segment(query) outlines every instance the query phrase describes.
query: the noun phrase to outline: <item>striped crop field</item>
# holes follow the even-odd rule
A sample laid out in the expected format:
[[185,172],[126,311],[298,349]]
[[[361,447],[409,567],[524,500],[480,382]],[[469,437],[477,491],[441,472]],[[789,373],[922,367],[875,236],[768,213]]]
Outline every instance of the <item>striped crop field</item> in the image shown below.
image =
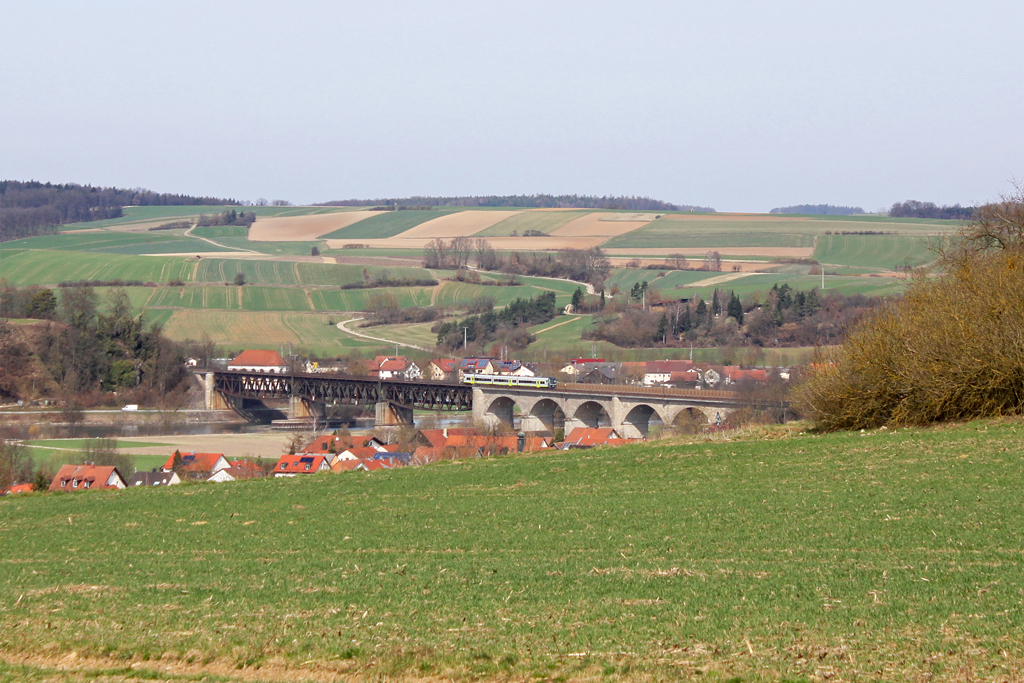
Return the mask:
[[547,234],[586,214],[591,211],[535,210],[526,210],[522,212],[505,219],[477,233],[476,237],[501,236],[508,236],[514,232],[519,235],[523,235],[527,231],[536,231]]
[[309,290],[315,311],[365,311],[372,297],[387,294],[394,296],[402,308],[430,306],[432,287],[397,287],[395,288],[358,289],[343,290],[335,289],[319,289]]
[[310,306],[305,291],[299,288],[252,286],[242,287],[242,295],[243,309],[249,311],[310,311]]
[[889,270],[905,264],[920,265],[932,260],[936,257],[928,248],[928,238],[922,236],[906,235],[831,235],[818,235],[814,258],[823,263],[830,264]]
[[147,302],[146,307],[169,307],[219,309],[238,309],[238,288],[234,286],[187,286],[185,287],[159,287]]
[[183,257],[137,256],[83,252],[64,252],[41,250],[18,250],[0,249],[0,271],[10,284],[18,286],[35,285],[51,285],[66,281],[89,280],[135,280],[160,283],[178,279],[190,280],[194,263]]
[[370,239],[394,237],[425,222],[454,212],[454,209],[439,208],[434,210],[414,210],[382,212],[378,215],[365,219],[354,224],[322,236],[321,239]]

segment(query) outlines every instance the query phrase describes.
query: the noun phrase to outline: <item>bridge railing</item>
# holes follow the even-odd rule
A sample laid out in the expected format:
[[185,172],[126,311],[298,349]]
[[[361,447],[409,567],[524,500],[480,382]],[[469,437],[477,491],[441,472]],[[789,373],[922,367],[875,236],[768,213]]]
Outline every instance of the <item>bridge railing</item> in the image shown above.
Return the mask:
[[664,387],[648,387],[625,385],[601,385],[574,383],[563,383],[558,386],[569,391],[577,391],[605,395],[634,395],[657,396],[730,400],[734,401],[739,399],[737,392],[717,390],[700,390],[680,389]]

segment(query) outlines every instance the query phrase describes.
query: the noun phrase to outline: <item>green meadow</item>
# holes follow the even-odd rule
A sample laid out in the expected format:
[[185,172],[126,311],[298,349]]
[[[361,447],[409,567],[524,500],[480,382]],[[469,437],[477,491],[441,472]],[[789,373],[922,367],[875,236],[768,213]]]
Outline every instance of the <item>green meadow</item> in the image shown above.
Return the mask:
[[823,263],[878,269],[892,270],[908,264],[912,266],[922,265],[933,260],[935,256],[928,248],[929,242],[927,237],[910,235],[818,235],[814,258]]
[[346,674],[380,680],[401,677],[522,680],[1011,680],[1024,661],[1024,611],[1020,610],[1024,516],[1021,424],[1007,420],[930,429],[789,436],[767,431],[744,440],[667,444],[503,457],[364,474],[324,475],[148,490],[21,496],[0,500],[1,655],[59,658],[73,652],[103,668],[134,668],[133,677],[176,662],[217,671],[222,680],[259,675],[258,666],[297,678]]

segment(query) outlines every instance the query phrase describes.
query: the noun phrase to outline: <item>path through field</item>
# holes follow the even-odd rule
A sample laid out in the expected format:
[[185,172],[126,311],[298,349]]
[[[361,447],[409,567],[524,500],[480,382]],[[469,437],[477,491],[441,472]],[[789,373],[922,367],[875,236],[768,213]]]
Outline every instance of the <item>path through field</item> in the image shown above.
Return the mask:
[[537,335],[543,334],[561,326],[571,323],[580,318],[580,316],[576,315],[567,315],[568,319],[551,326],[535,332],[534,334]]
[[346,326],[350,323],[354,323],[366,319],[362,317],[359,317],[340,322],[336,325],[339,330],[350,335],[368,340],[387,343],[388,344],[410,348],[422,351],[430,351],[430,349],[411,344],[383,338],[368,335],[353,331]]

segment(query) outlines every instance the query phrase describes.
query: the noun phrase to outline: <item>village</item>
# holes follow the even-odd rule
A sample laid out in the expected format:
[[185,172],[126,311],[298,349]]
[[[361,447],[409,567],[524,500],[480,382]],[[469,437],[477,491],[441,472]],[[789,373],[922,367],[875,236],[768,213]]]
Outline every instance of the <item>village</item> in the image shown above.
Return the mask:
[[[355,434],[344,428],[328,430],[302,443],[298,433],[289,449],[275,461],[271,458],[234,458],[223,453],[174,450],[161,467],[132,474],[120,472],[116,466],[87,462],[63,464],[48,485],[48,492],[61,492],[167,486],[199,482],[222,483],[270,477],[281,478],[327,473],[367,472],[509,454],[615,446],[646,440],[625,437],[612,427],[575,427],[567,432],[527,432],[471,425],[467,426],[388,429],[375,433]],[[600,358],[576,358],[556,370],[559,380],[581,384],[632,384],[649,387],[671,387],[695,390],[752,387],[765,384],[771,379],[770,370],[696,364],[688,359],[639,362],[608,362]],[[522,377],[540,376],[541,368],[527,362],[489,358],[434,358],[421,370],[413,360],[403,356],[379,356],[366,363],[365,375],[382,380],[430,380],[442,382],[463,382],[475,375]],[[230,371],[272,373],[286,373],[293,369],[279,352],[270,350],[247,350],[220,365]],[[305,362],[298,371],[316,374],[345,372],[346,368]],[[38,484],[15,483],[2,494],[26,493]],[[700,425],[699,431],[727,430],[731,425]],[[786,370],[777,373],[781,382],[790,379]]]

